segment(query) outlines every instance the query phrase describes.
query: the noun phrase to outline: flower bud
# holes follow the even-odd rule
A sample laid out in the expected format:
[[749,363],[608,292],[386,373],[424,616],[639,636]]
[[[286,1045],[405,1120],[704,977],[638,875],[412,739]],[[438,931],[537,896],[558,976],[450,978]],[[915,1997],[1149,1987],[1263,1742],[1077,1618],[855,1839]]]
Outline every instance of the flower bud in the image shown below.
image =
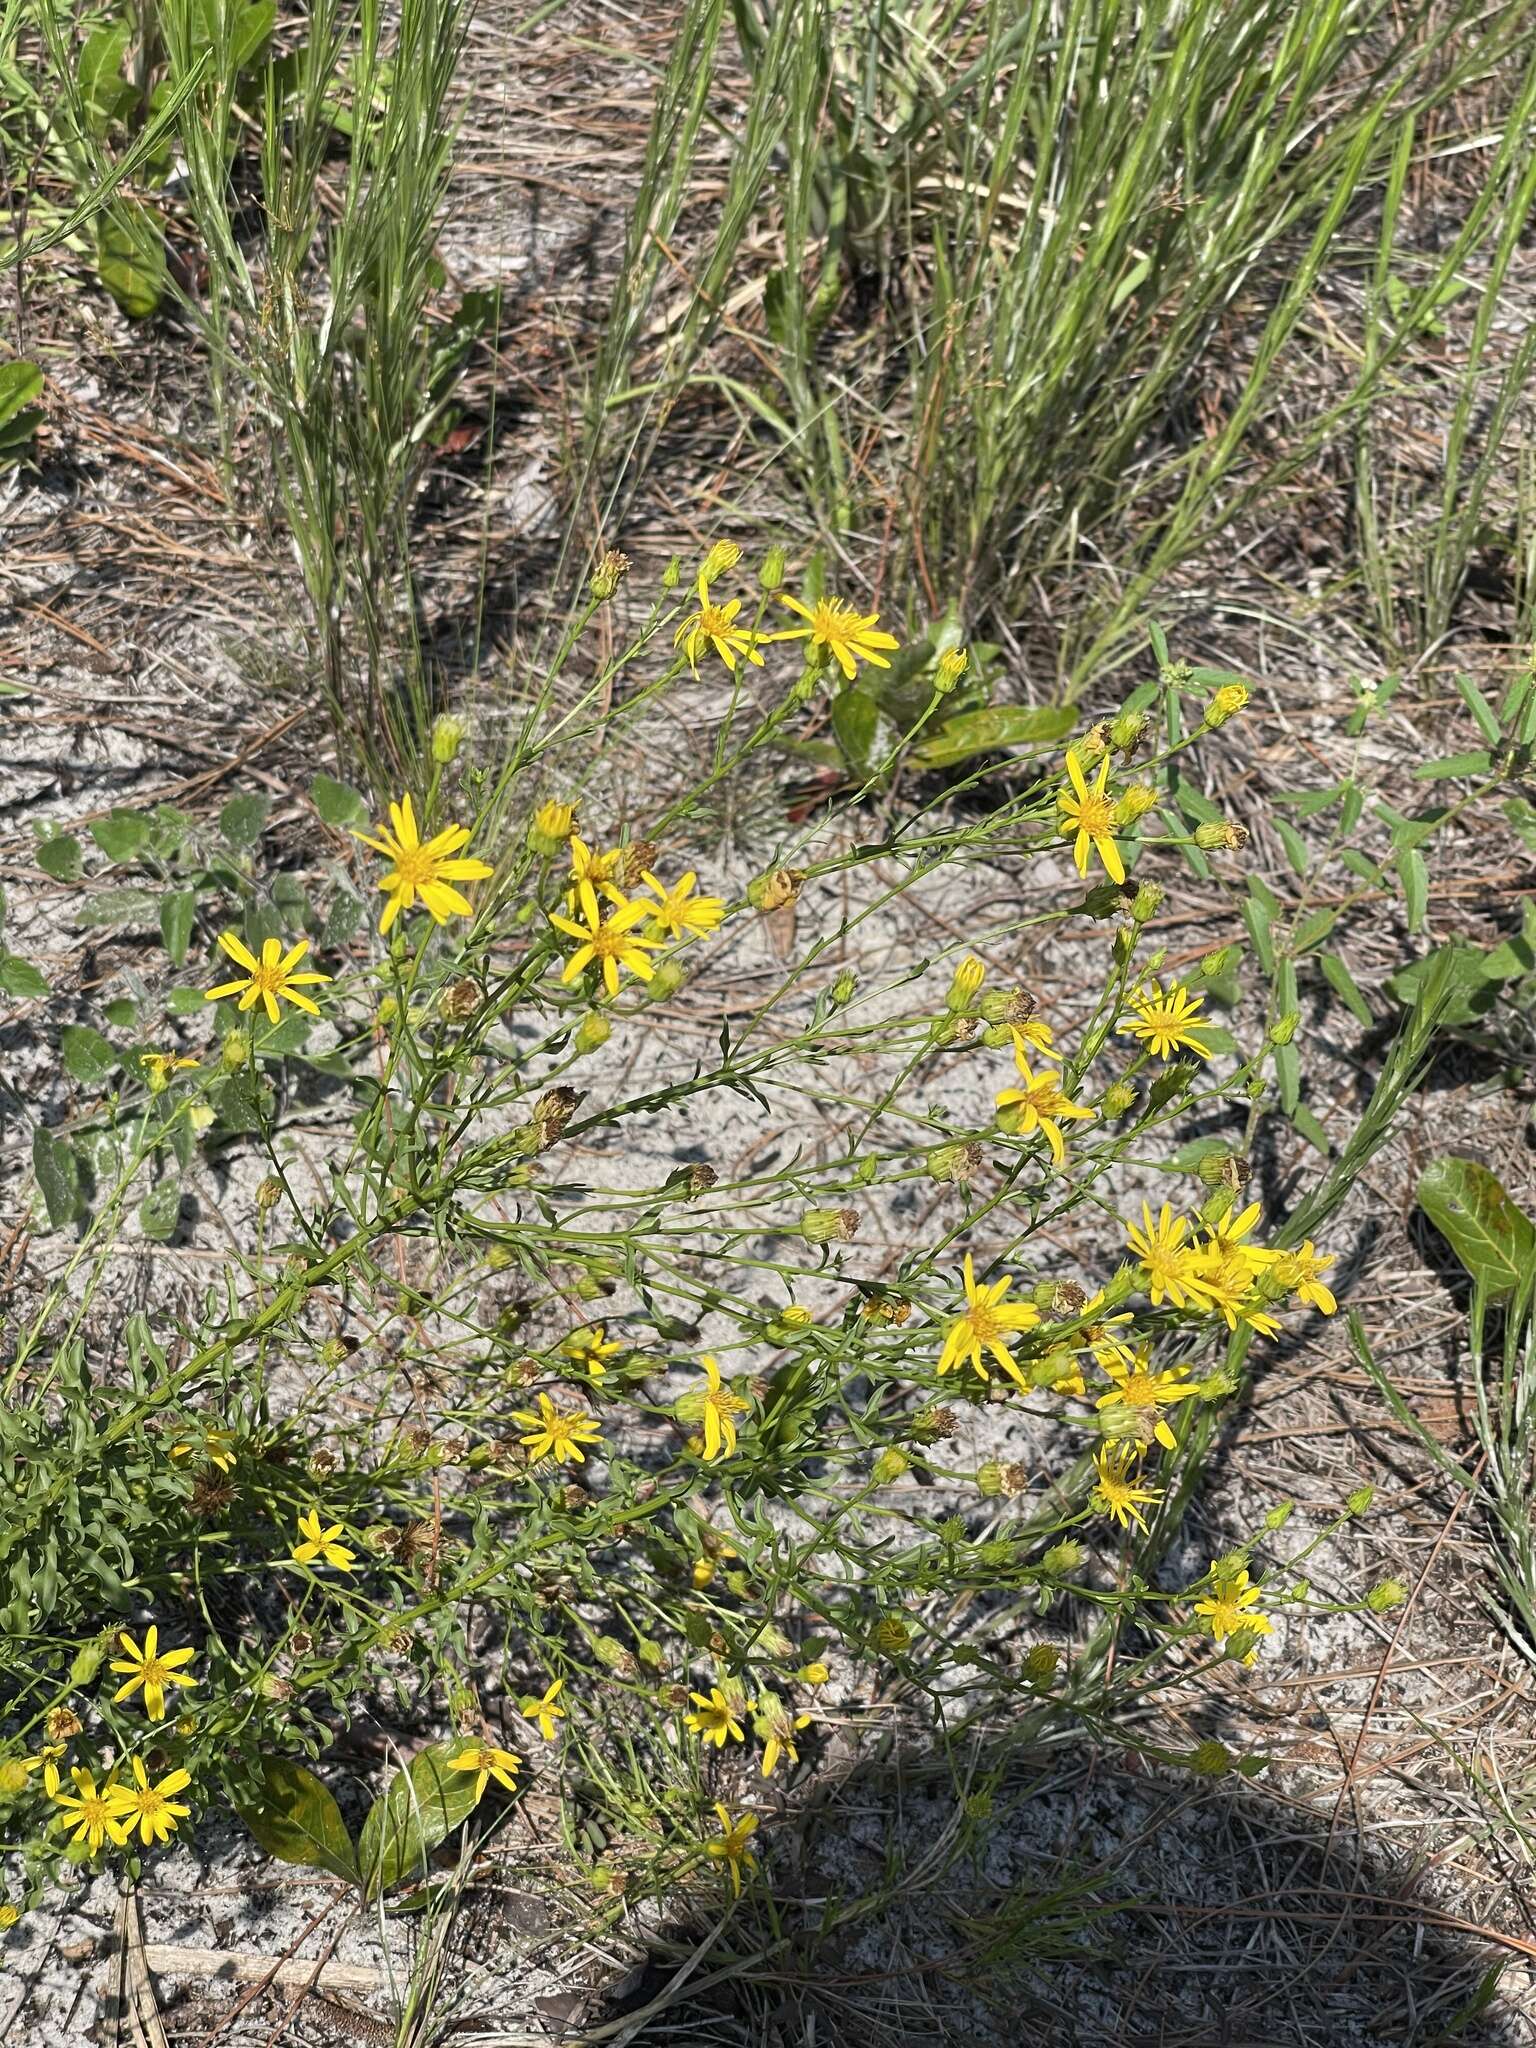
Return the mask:
[[857,989],[857,979],[852,970],[844,969],[833,983],[830,993],[830,999],[833,1005],[840,1008],[851,1002]]
[[1368,1512],[1374,1500],[1375,1488],[1371,1485],[1365,1485],[1351,1492],[1345,1503],[1345,1512],[1352,1517],[1359,1517]]
[[942,654],[937,662],[933,682],[935,693],[943,695],[950,693],[959,683],[967,670],[969,661],[968,652],[965,648],[954,648]]
[[601,557],[591,577],[589,587],[592,597],[599,602],[606,602],[612,599],[630,566],[627,556],[615,549],[608,549]]
[[1058,1578],[1066,1576],[1082,1567],[1087,1555],[1085,1547],[1078,1541],[1068,1538],[1048,1549],[1041,1558],[1040,1568],[1048,1576]]
[[1158,800],[1157,792],[1148,785],[1133,784],[1126,788],[1114,807],[1113,817],[1117,827],[1128,827],[1134,824],[1154,808]]
[[1223,973],[1230,960],[1233,948],[1220,946],[1202,957],[1198,964],[1197,971],[1202,978],[1209,980],[1215,979]]
[[981,1035],[982,1042],[987,1048],[1000,1050],[1010,1048],[1013,1042],[1013,1027],[1003,1022],[996,1022],[987,1025]]
[[1021,1673],[1024,1681],[1035,1690],[1042,1690],[1053,1683],[1062,1653],[1055,1644],[1037,1643],[1030,1648],[1022,1661]]
[[456,714],[444,713],[435,718],[431,731],[431,753],[434,763],[443,767],[454,761],[459,753],[468,730],[466,722]]
[[1112,745],[1121,752],[1128,755],[1134,752],[1140,744],[1145,733],[1148,721],[1145,713],[1138,711],[1123,711],[1111,722],[1110,735]]
[[1198,1775],[1215,1778],[1225,1776],[1232,1767],[1232,1758],[1225,1746],[1217,1740],[1210,1739],[1200,1743],[1188,1758],[1188,1767]]
[[1242,683],[1230,683],[1217,689],[1207,705],[1204,717],[1205,726],[1213,729],[1219,727],[1243,710],[1249,700],[1249,692]]
[[1144,925],[1157,915],[1165,899],[1165,892],[1162,886],[1152,881],[1145,881],[1138,884],[1130,906],[1131,919],[1138,925]]
[[1137,1098],[1136,1090],[1132,1084],[1122,1081],[1111,1085],[1102,1096],[1099,1106],[1101,1117],[1111,1120],[1117,1119],[1127,1114],[1135,1105]]
[[706,583],[714,581],[734,568],[741,559],[741,547],[732,540],[717,540],[710,546],[700,570],[700,579]]
[[814,1325],[814,1316],[810,1310],[798,1304],[790,1303],[780,1310],[772,1322],[768,1325],[766,1333],[768,1340],[782,1347],[801,1336]]
[[673,555],[662,572],[661,579],[662,587],[668,591],[675,590],[680,584],[682,568],[680,556]]
[[1248,841],[1246,829],[1223,820],[1213,820],[1201,823],[1195,828],[1194,839],[1196,846],[1206,851],[1226,850],[1231,851],[1239,850]]
[[975,1486],[983,1498],[995,1498],[1000,1496],[1003,1490],[1002,1467],[1000,1463],[990,1459],[979,1467],[974,1476]]
[[651,979],[645,988],[646,1000],[653,1004],[668,1001],[676,995],[687,979],[686,970],[675,958],[667,958],[660,961],[653,971]]
[[1272,1044],[1278,1046],[1291,1044],[1300,1021],[1299,1011],[1289,1011],[1282,1015],[1273,1026],[1269,1035]]
[[799,1220],[798,1229],[808,1243],[847,1242],[855,1236],[860,1218],[857,1211],[850,1208],[815,1208],[805,1211]]
[[785,550],[782,545],[775,543],[768,548],[758,572],[759,587],[767,594],[777,593],[785,581],[786,557]]
[[1134,892],[1123,885],[1106,880],[1096,884],[1087,891],[1080,906],[1085,914],[1100,922],[1118,916],[1126,907]]
[[886,1485],[904,1476],[910,1469],[910,1459],[901,1451],[893,1446],[882,1451],[874,1462],[871,1473],[872,1482],[877,1485]]
[[1295,1502],[1287,1500],[1266,1513],[1263,1524],[1266,1531],[1272,1533],[1278,1532],[1290,1518],[1294,1510]]
[[966,957],[955,969],[945,1000],[947,1009],[955,1015],[963,1014],[970,1008],[981,989],[986,973],[985,964],[973,957]]
[[889,1657],[901,1656],[911,1645],[911,1629],[899,1615],[886,1615],[876,1625],[871,1638],[872,1646],[879,1654]]
[[593,1011],[585,1014],[579,1022],[573,1035],[573,1046],[578,1054],[586,1054],[601,1048],[611,1037],[612,1027],[608,1018],[600,1012]]
[[238,1072],[250,1062],[251,1042],[248,1034],[239,1030],[232,1030],[224,1035],[220,1057],[222,1067],[229,1072]]
[[1387,1578],[1371,1588],[1367,1595],[1366,1604],[1372,1613],[1384,1613],[1402,1605],[1407,1598],[1407,1591],[1402,1582],[1394,1578]]
[[564,853],[576,826],[576,809],[574,804],[550,800],[542,804],[536,812],[528,828],[527,841],[530,850],[540,859],[553,859]]
[[100,1669],[107,1653],[101,1643],[93,1640],[80,1645],[71,1663],[69,1673],[70,1685],[82,1688],[92,1683]]

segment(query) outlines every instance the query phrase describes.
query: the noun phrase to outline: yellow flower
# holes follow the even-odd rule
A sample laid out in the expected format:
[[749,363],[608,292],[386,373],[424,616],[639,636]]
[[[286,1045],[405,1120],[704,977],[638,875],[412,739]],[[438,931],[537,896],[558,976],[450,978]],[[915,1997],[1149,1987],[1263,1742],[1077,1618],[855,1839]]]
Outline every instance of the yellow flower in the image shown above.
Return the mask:
[[205,1427],[198,1435],[180,1438],[171,1444],[169,1455],[174,1460],[182,1460],[199,1453],[222,1473],[228,1473],[236,1462],[237,1440],[234,1432],[216,1427]]
[[298,1519],[299,1533],[304,1540],[295,1545],[290,1554],[297,1563],[310,1564],[318,1559],[344,1573],[353,1571],[357,1554],[336,1540],[342,1534],[343,1525],[338,1523],[323,1527],[319,1508],[313,1508],[306,1514],[301,1514]]
[[654,966],[645,949],[653,949],[661,942],[641,936],[633,929],[651,914],[644,902],[623,900],[604,918],[591,883],[581,883],[583,923],[558,913],[549,913],[549,920],[557,929],[581,942],[562,970],[561,981],[569,985],[595,960],[600,966],[604,984],[610,996],[618,994],[620,967],[648,982],[653,978]]
[[1025,1087],[998,1092],[996,1099],[999,1109],[1014,1110],[1017,1114],[1016,1129],[1021,1136],[1028,1136],[1038,1129],[1046,1136],[1053,1161],[1059,1166],[1065,1161],[1065,1144],[1060,1127],[1061,1119],[1090,1119],[1096,1114],[1092,1109],[1073,1104],[1061,1090],[1059,1072],[1043,1068],[1038,1076],[1031,1071],[1022,1044],[1015,1040],[1015,1060]]
[[613,900],[622,904],[626,899],[612,881],[622,856],[622,849],[614,848],[602,853],[595,852],[578,835],[572,834],[568,841],[571,860],[572,889],[567,899],[567,907],[574,911],[579,900],[587,900],[580,893],[582,884],[586,883],[594,889],[601,888]]
[[301,940],[285,953],[277,937],[265,939],[260,961],[233,932],[220,933],[217,943],[234,962],[247,970],[245,977],[224,983],[206,992],[205,1000],[211,1001],[238,995],[240,1012],[248,1011],[260,1000],[272,1025],[279,1023],[279,998],[313,1015],[320,1015],[317,1003],[296,991],[301,986],[329,983],[331,977],[312,971],[294,972],[308,950],[308,940]]
[[115,1672],[130,1674],[114,1695],[114,1703],[121,1703],[142,1686],[145,1710],[151,1720],[158,1721],[165,1717],[165,1690],[166,1686],[191,1687],[197,1682],[190,1676],[184,1675],[179,1668],[193,1660],[195,1649],[185,1647],[159,1652],[157,1627],[151,1625],[146,1632],[142,1651],[126,1631],[120,1633],[118,1639],[125,1656],[112,1661],[109,1668]]
[[691,897],[697,883],[697,873],[689,870],[669,891],[649,869],[642,872],[642,881],[660,900],[651,914],[653,921],[675,940],[706,936],[720,926],[726,907],[722,898],[706,896]]
[[791,1717],[782,1707],[770,1717],[761,1770],[761,1775],[766,1778],[771,1775],[781,1754],[787,1756],[792,1766],[799,1763],[798,1749],[793,1737],[810,1724],[812,1718],[807,1712]]
[[377,884],[390,896],[380,923],[380,935],[387,935],[399,914],[412,908],[418,896],[436,924],[442,925],[452,916],[468,917],[474,913],[469,900],[452,884],[489,878],[495,871],[482,860],[457,857],[471,837],[469,827],[449,826],[423,844],[409,795],[388,806],[392,830],[380,825],[377,839],[357,832],[358,840],[386,857],[393,865]]
[[1319,1275],[1334,1263],[1334,1256],[1317,1254],[1313,1241],[1308,1238],[1298,1251],[1269,1253],[1271,1277],[1282,1287],[1326,1315],[1335,1314],[1337,1307],[1336,1297]]
[[556,1734],[556,1721],[564,1717],[566,1710],[556,1702],[564,1684],[563,1677],[553,1680],[540,1698],[530,1695],[523,1698],[519,1710],[523,1718],[536,1723],[544,1740],[553,1741]]
[[[1251,1632],[1261,1636],[1273,1633],[1273,1621],[1253,1604],[1261,1597],[1261,1588],[1251,1584],[1247,1569],[1214,1575],[1210,1596],[1195,1603],[1195,1613],[1205,1621],[1215,1642],[1220,1646],[1230,1636]],[[1244,1665],[1253,1665],[1257,1654],[1256,1644],[1242,1659]]]
[[1022,1024],[1012,1026],[1012,1033],[1016,1054],[1026,1048],[1031,1048],[1051,1058],[1059,1057],[1054,1048],[1054,1036],[1052,1028],[1047,1022],[1039,1019],[1031,1019]]
[[70,1772],[75,1788],[74,1794],[57,1791],[52,1798],[62,1810],[55,1820],[55,1826],[74,1830],[70,1838],[75,1844],[83,1843],[92,1854],[109,1841],[116,1846],[127,1846],[128,1826],[125,1810],[126,1790],[110,1781],[98,1790],[91,1772],[78,1766]]
[[1203,996],[1192,996],[1185,985],[1176,982],[1165,992],[1155,979],[1130,999],[1132,1020],[1118,1025],[1119,1035],[1131,1035],[1141,1040],[1157,1057],[1166,1058],[1184,1047],[1203,1059],[1210,1057],[1209,1049],[1196,1034],[1209,1025],[1196,1017],[1205,1000]]
[[131,1760],[135,1786],[114,1788],[121,1794],[120,1815],[127,1823],[128,1834],[137,1824],[142,1844],[166,1843],[176,1828],[179,1819],[189,1817],[190,1808],[175,1802],[172,1795],[185,1789],[191,1782],[190,1772],[180,1768],[171,1771],[156,1785],[151,1785],[143,1761],[136,1756]]
[[164,1091],[169,1084],[171,1076],[177,1071],[196,1068],[200,1063],[196,1058],[180,1056],[173,1053],[151,1053],[140,1054],[140,1062],[148,1071],[151,1094],[158,1094]]
[[552,1455],[557,1462],[585,1463],[583,1447],[598,1443],[601,1434],[599,1426],[585,1408],[566,1414],[559,1413],[547,1393],[537,1395],[538,1411],[514,1411],[514,1420],[525,1425],[530,1432],[519,1439],[528,1451],[531,1464]]
[[820,1661],[812,1661],[797,1671],[795,1675],[800,1681],[814,1687],[827,1683],[830,1677],[829,1667]]
[[[685,1726],[700,1735],[703,1740],[722,1748],[728,1737],[737,1742],[745,1741],[744,1731],[736,1712],[724,1691],[716,1684],[707,1696],[693,1691],[689,1696],[697,1710],[685,1716]],[[751,1711],[746,1706],[741,1711]]]
[[27,1789],[32,1771],[41,1767],[42,1758],[12,1757],[0,1762],[0,1796],[15,1797]]
[[473,1745],[449,1762],[450,1770],[476,1773],[474,1797],[477,1802],[483,1795],[488,1781],[492,1778],[507,1791],[513,1793],[517,1792],[516,1775],[522,1764],[521,1756],[495,1745]]
[[1092,789],[1086,782],[1075,750],[1068,749],[1065,759],[1071,788],[1058,793],[1062,833],[1069,838],[1075,834],[1074,861],[1080,875],[1086,875],[1091,848],[1097,851],[1110,878],[1117,883],[1125,882],[1125,869],[1113,835],[1113,805],[1105,792],[1110,763],[1108,753],[1103,757]]
[[1145,1533],[1146,1524],[1140,1511],[1143,1506],[1154,1505],[1163,1498],[1163,1489],[1138,1485],[1141,1448],[1128,1440],[1101,1445],[1095,1457],[1096,1483],[1090,1496],[1090,1506],[1124,1529],[1132,1522]]
[[1183,1242],[1189,1227],[1186,1218],[1174,1216],[1170,1206],[1165,1202],[1155,1225],[1148,1204],[1143,1201],[1143,1228],[1127,1225],[1127,1243],[1141,1261],[1140,1270],[1153,1306],[1160,1305],[1165,1296],[1175,1308],[1198,1305],[1192,1300],[1192,1281],[1198,1257],[1197,1246]]
[[61,1780],[57,1762],[65,1754],[65,1744],[61,1741],[43,1744],[37,1759],[28,1761],[34,1765],[42,1765],[44,1791],[51,1798],[57,1794]]
[[890,668],[887,651],[897,649],[899,641],[888,633],[874,630],[879,614],[860,615],[851,605],[834,598],[822,597],[811,608],[786,593],[780,593],[780,601],[809,623],[803,627],[781,630],[768,637],[776,641],[807,639],[813,648],[829,649],[848,681],[855,680],[859,660],[881,668]]
[[728,1810],[723,1803],[716,1802],[714,1808],[722,1829],[722,1839],[705,1842],[706,1853],[711,1859],[725,1862],[729,1870],[734,1896],[740,1897],[742,1869],[749,1871],[756,1869],[756,1859],[749,1853],[746,1846],[758,1823],[757,1816],[749,1813],[733,1824]]
[[1233,1332],[1241,1320],[1263,1336],[1275,1336],[1282,1326],[1269,1314],[1253,1291],[1254,1267],[1242,1247],[1226,1248],[1214,1237],[1201,1246],[1194,1256],[1187,1283],[1193,1298],[1191,1306],[1220,1314]]
[[941,1376],[956,1368],[966,1358],[983,1382],[990,1377],[982,1355],[985,1350],[1022,1387],[1028,1387],[1005,1340],[1008,1336],[1037,1326],[1041,1317],[1033,1304],[1023,1302],[1003,1303],[1012,1282],[1008,1275],[990,1284],[977,1284],[971,1255],[966,1253],[963,1264],[963,1285],[968,1305],[965,1313],[950,1323],[936,1370]]
[[697,580],[698,609],[683,620],[674,637],[674,647],[682,647],[693,673],[697,674],[699,658],[710,645],[732,674],[740,658],[762,667],[764,658],[758,650],[758,636],[735,623],[741,608],[740,598],[718,605],[710,597],[709,582],[734,564],[723,560],[724,549],[734,544],[722,543],[712,550]]
[[616,1340],[606,1340],[604,1324],[583,1326],[571,1333],[562,1341],[561,1350],[566,1358],[586,1370],[593,1379],[600,1379],[605,1376],[607,1359],[623,1354],[624,1346]]
[[1160,1371],[1153,1368],[1145,1350],[1131,1356],[1107,1361],[1103,1369],[1113,1384],[1110,1391],[1098,1399],[1095,1406],[1100,1410],[1119,1407],[1148,1414],[1153,1418],[1152,1434],[1164,1448],[1171,1451],[1176,1447],[1173,1433],[1159,1410],[1196,1395],[1197,1389],[1185,1381],[1190,1367],[1184,1364]]
[[713,1462],[735,1455],[738,1439],[734,1416],[747,1411],[749,1404],[723,1384],[719,1366],[715,1356],[705,1354],[700,1362],[707,1378],[707,1388],[702,1400],[703,1454],[705,1462]]

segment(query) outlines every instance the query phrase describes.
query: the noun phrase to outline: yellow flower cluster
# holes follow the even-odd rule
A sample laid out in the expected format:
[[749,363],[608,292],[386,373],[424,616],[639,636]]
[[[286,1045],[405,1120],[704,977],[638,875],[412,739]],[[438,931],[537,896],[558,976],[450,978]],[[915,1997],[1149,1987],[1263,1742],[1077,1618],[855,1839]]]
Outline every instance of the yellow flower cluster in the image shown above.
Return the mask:
[[650,954],[668,942],[684,943],[716,931],[726,912],[723,899],[695,894],[699,877],[691,870],[669,887],[647,868],[640,871],[640,880],[651,896],[629,895],[615,878],[625,857],[623,848],[597,855],[579,836],[570,838],[571,884],[564,911],[549,914],[551,926],[578,943],[562,970],[562,982],[573,983],[589,966],[597,965],[609,996],[618,995],[621,969],[648,983],[656,972]]

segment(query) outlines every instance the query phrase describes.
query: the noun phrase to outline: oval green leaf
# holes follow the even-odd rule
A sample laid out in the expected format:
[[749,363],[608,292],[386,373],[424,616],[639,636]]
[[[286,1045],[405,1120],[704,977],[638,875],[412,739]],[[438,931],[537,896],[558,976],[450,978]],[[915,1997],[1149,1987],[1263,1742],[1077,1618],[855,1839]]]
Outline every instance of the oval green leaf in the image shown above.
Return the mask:
[[1511,1294],[1536,1263],[1536,1226],[1510,1198],[1495,1175],[1476,1161],[1447,1156],[1434,1161],[1420,1178],[1418,1203],[1448,1242],[1474,1282],[1495,1297]]
[[259,1760],[260,1782],[254,1798],[236,1802],[237,1812],[265,1852],[289,1864],[321,1868],[352,1883],[360,1882],[356,1856],[338,1805],[329,1790],[303,1765],[269,1755]]

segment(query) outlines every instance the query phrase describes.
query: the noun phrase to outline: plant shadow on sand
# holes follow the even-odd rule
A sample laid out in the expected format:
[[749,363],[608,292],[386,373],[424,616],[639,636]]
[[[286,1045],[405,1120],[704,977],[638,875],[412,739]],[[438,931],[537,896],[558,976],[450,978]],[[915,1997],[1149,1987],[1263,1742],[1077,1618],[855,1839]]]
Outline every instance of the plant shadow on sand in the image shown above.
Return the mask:
[[[1498,1967],[1511,1958],[1458,1924],[1416,1886],[1412,1871],[1371,1849],[1344,1820],[1330,1833],[1327,1814],[1234,1775],[1215,1781],[1143,1766],[1138,1759],[1082,1748],[1045,1753],[997,1738],[949,1760],[920,1752],[857,1768],[790,1821],[762,1831],[768,1904],[747,1898],[711,1948],[712,1914],[669,1923],[645,1968],[581,2013],[587,2029],[572,2036],[620,2041],[774,2048],[894,2048],[899,2044],[1123,2044],[1123,2048],[1314,2048],[1371,2042],[1419,2048],[1462,2042],[1505,2048],[1529,2041]],[[707,1952],[685,1982],[677,1973],[701,1949]]]

